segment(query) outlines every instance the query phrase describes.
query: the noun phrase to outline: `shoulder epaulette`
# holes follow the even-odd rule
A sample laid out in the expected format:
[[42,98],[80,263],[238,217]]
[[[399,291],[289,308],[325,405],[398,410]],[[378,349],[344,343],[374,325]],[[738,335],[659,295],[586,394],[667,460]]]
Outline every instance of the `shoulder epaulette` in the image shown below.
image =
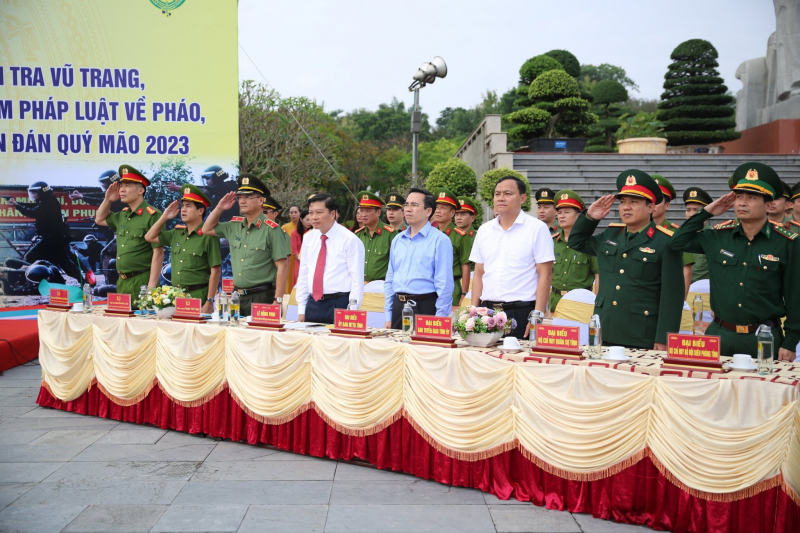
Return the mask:
[[187,226],[184,224],[179,224],[174,227],[174,229],[185,229]]
[[797,226],[800,226],[800,222],[793,220],[789,220],[788,223],[789,224]]
[[395,230],[392,226],[388,225],[384,225],[383,228],[385,230],[389,232],[389,233],[393,233]]
[[122,212],[127,211],[131,209],[128,207],[125,207],[121,210],[124,211]]
[[671,237],[672,236],[674,235],[674,232],[662,226],[656,226],[656,229],[661,232]]
[[244,217],[240,216],[233,216],[231,219],[231,221],[236,222],[240,222],[244,220]]
[[465,236],[466,234],[467,233],[459,228],[454,228],[454,231],[458,234],[462,236]]
[[356,234],[364,230],[366,226],[362,226],[355,230],[355,232]]
[[556,241],[560,240],[560,233],[555,233],[551,234],[551,237]]
[[151,215],[155,214],[157,211],[153,207],[149,206],[146,209],[147,212]]
[[735,227],[736,226],[734,222],[734,220],[729,220],[713,226],[715,230],[727,229],[731,229]]
[[773,229],[778,233],[783,236],[793,241],[794,240],[796,239],[798,235],[791,232],[787,230],[781,226],[775,226]]
[[266,219],[265,222],[268,226],[274,229],[279,227],[279,225],[273,221],[269,219]]
[[671,227],[674,229],[679,229],[680,227],[680,226],[674,223],[670,223]]
[[607,226],[610,227],[625,227],[627,226],[623,223],[611,223]]

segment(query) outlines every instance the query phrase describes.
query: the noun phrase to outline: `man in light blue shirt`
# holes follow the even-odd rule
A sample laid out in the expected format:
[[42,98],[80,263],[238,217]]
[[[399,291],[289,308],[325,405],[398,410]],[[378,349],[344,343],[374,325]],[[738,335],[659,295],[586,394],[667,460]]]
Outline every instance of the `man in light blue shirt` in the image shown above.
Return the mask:
[[404,215],[408,227],[392,241],[389,264],[384,284],[385,302],[386,328],[401,329],[401,313],[406,301],[411,300],[416,301],[415,314],[449,316],[451,312],[454,281],[452,272],[453,250],[449,237],[431,226],[429,220],[435,209],[435,199],[428,190],[413,188],[409,194],[404,205]]

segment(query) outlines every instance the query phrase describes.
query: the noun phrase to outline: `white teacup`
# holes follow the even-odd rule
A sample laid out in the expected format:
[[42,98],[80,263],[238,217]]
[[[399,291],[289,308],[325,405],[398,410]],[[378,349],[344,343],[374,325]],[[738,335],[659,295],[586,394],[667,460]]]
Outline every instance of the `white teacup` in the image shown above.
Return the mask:
[[75,302],[72,307],[72,311],[79,312],[83,312],[84,306],[85,305],[81,302]]
[[520,349],[521,345],[516,337],[504,337],[502,347],[508,349]]
[[734,366],[741,367],[748,367],[752,366],[752,357],[747,354],[733,354],[733,362]]
[[608,348],[607,356],[612,359],[623,359],[625,356],[625,348],[622,346],[612,346]]

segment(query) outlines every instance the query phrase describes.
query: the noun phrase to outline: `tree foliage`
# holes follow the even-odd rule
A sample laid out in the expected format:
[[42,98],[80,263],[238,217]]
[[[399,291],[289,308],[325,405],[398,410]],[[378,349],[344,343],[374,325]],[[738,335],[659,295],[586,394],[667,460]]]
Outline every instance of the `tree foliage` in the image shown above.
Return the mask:
[[555,49],[557,50],[551,50],[543,55],[553,58],[561,64],[563,68],[571,77],[576,78],[580,75],[580,64],[575,56],[568,51]]
[[475,171],[466,163],[459,159],[451,158],[446,161],[437,164],[429,174],[424,186],[431,191],[442,187],[447,188],[458,196],[462,196],[475,197],[477,190],[477,177]]
[[733,99],[718,72],[718,52],[710,42],[699,39],[692,39],[679,44],[671,54],[672,61],[665,75],[664,92],[661,96],[662,100],[658,107],[658,119],[665,123],[665,131],[670,144],[674,146],[690,144],[708,144],[738,139],[741,134],[735,131],[735,110],[731,105]]
[[592,92],[594,99],[594,112],[601,117],[589,130],[590,139],[586,147],[603,146],[608,150],[601,150],[593,147],[590,151],[613,151],[615,133],[619,127],[618,118],[624,113],[619,104],[628,100],[628,93],[626,89],[621,83],[611,80],[604,80],[597,83],[593,88]]
[[482,199],[491,207],[493,207],[494,190],[500,179],[508,177],[514,177],[519,179],[525,183],[527,197],[521,208],[525,211],[531,210],[531,191],[529,182],[523,175],[509,168],[499,168],[485,172],[478,182],[478,191]]
[[635,82],[628,77],[624,68],[606,63],[598,65],[590,65],[592,64],[581,65],[578,78],[581,88],[587,92],[591,92],[594,86],[601,81],[615,81],[621,84],[629,90],[638,91],[639,89]]

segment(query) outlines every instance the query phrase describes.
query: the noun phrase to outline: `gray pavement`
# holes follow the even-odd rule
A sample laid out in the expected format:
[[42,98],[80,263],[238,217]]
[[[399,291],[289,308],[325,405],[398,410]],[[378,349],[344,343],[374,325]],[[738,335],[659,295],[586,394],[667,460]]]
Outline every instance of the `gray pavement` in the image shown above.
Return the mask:
[[224,441],[41,408],[35,404],[40,382],[40,367],[33,363],[10,370],[0,377],[0,532],[26,531],[49,532],[217,532],[391,531],[396,532],[644,532],[646,528],[608,522],[583,515],[549,510],[513,500],[505,502],[478,490],[458,488],[356,464],[297,455],[268,448]]

